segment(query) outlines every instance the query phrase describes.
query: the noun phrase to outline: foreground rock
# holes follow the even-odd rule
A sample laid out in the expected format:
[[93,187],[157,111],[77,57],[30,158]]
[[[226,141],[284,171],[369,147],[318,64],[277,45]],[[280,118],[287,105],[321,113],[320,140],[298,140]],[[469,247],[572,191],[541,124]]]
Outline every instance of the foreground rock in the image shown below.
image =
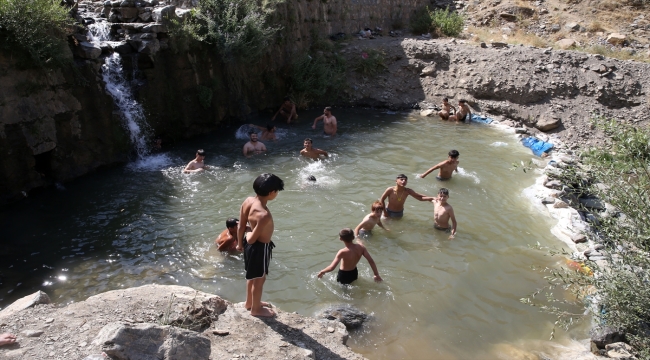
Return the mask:
[[[114,359],[230,359],[234,358],[271,359],[329,359],[364,359],[345,346],[348,336],[345,326],[339,321],[322,319],[318,320],[275,309],[279,316],[272,319],[260,319],[250,316],[241,303],[233,304],[213,295],[194,290],[188,287],[174,286],[147,285],[141,287],[107,292],[91,297],[84,301],[59,308],[51,304],[39,305],[8,314],[0,318],[0,332],[19,334],[27,330],[44,332],[38,337],[19,336],[19,344],[0,348],[0,358],[45,359],[101,359],[102,351]],[[172,323],[179,323],[200,330],[195,331],[168,325]]]
[[358,309],[346,304],[336,305],[323,311],[322,317],[329,320],[337,320],[344,324],[347,329],[352,329],[361,327],[364,322],[368,319],[368,315]]

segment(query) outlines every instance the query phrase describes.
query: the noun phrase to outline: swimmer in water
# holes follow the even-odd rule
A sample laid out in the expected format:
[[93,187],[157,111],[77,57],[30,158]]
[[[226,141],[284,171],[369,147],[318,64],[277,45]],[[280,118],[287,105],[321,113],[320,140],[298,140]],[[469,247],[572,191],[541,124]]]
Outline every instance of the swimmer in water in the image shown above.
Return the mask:
[[450,104],[449,105],[448,98],[443,98],[442,106],[442,110],[438,112],[438,114],[441,118],[443,120],[448,120],[450,116],[451,112],[451,109],[453,109],[455,114],[456,110],[457,109]]
[[260,126],[252,124],[248,124],[252,127],[254,127],[261,130],[262,134],[260,140],[269,141],[273,141],[277,140],[276,131],[277,130],[275,126],[271,124],[267,124],[267,126],[265,127]]
[[259,154],[267,150],[264,144],[258,141],[258,135],[253,130],[249,134],[250,141],[245,144],[243,148],[243,154],[247,157],[254,154]]
[[384,210],[384,206],[381,202],[377,200],[372,204],[371,209],[371,213],[365,216],[361,223],[354,229],[355,237],[359,238],[366,237],[370,236],[375,225],[377,225],[387,231],[391,231],[384,227],[381,221],[381,217]]
[[336,117],[333,116],[331,112],[331,107],[325,107],[324,114],[316,118],[312,127],[312,129],[316,129],[316,124],[317,126],[318,121],[323,120],[324,126],[324,135],[332,136],[336,135],[337,129],[337,122]]
[[293,121],[297,120],[298,116],[296,111],[296,107],[289,97],[285,97],[283,103],[278,110],[271,120],[274,121],[278,114],[279,114],[286,119],[287,124],[289,124]]
[[311,182],[315,182],[318,180],[314,177],[316,176],[311,175],[306,179]]
[[445,181],[451,179],[453,173],[455,170],[458,174],[459,152],[456,150],[451,150],[448,154],[448,159],[439,163],[422,174],[416,176],[420,178],[425,178],[429,174],[435,170],[439,168],[439,172],[436,178],[440,181]]
[[300,155],[316,160],[321,159],[321,155],[324,157],[328,157],[328,153],[326,151],[312,147],[313,142],[311,138],[306,138],[303,143],[304,148],[301,150]]
[[203,149],[199,149],[196,153],[196,157],[194,160],[190,161],[186,167],[183,171],[185,173],[196,173],[201,172],[209,168],[208,167],[208,166],[204,164],[205,154],[204,150]]
[[[226,222],[226,228],[215,240],[215,244],[218,248],[219,251],[235,251],[237,246],[237,231],[239,220],[235,218],[229,218]],[[250,231],[249,227],[246,231]]]
[[[396,186],[387,188],[379,201],[381,202],[385,209],[383,214],[387,218],[396,218],[398,219],[403,217],[404,205],[406,199],[409,195],[420,201],[430,201],[435,198],[427,196],[418,193],[409,188],[405,187],[407,183],[407,176],[403,174],[399,174],[396,179]],[[388,206],[384,205],[387,198],[388,200]]]
[[355,236],[351,228],[343,228],[339,234],[339,239],[344,242],[345,248],[338,251],[333,261],[329,266],[322,270],[317,275],[319,279],[326,273],[333,271],[340,262],[341,264],[337,276],[337,282],[344,284],[350,284],[358,278],[358,274],[357,265],[362,256],[366,258],[371,267],[374,274],[374,281],[379,282],[383,281],[378,272],[376,264],[363,244],[357,244],[353,243]]
[[[434,228],[443,231],[450,232],[449,239],[453,239],[456,233],[457,225],[453,208],[447,201],[449,197],[449,190],[445,188],[441,188],[439,191],[438,196],[432,200],[434,207]],[[452,223],[451,229],[449,225],[449,219]]]

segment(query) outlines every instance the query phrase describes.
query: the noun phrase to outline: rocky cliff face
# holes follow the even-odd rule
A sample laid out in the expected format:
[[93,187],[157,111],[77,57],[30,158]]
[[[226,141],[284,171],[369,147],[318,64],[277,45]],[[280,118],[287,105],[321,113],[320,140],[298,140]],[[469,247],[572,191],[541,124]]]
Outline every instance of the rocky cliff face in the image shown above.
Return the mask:
[[223,64],[213,49],[204,46],[186,51],[174,51],[170,48],[168,30],[163,22],[165,15],[182,18],[197,1],[175,0],[159,4],[157,0],[129,1],[85,1],[74,4],[77,21],[87,26],[100,21],[108,23],[110,41],[97,41],[90,32],[82,29],[70,37],[75,61],[74,69],[50,71],[40,70],[21,70],[9,54],[0,54],[0,148],[2,160],[0,164],[0,203],[25,196],[30,189],[80,176],[100,166],[126,161],[131,151],[128,135],[111,97],[105,90],[101,74],[102,58],[113,52],[121,53],[126,75],[136,77],[135,98],[142,104],[152,133],[170,141],[215,130],[221,122],[243,117],[259,110],[276,106],[288,90],[285,81],[291,59],[310,45],[310,36],[314,31],[324,37],[341,32],[352,34],[366,27],[387,29],[408,24],[408,18],[414,10],[430,3],[424,0],[333,0],[292,0],[279,4],[274,17],[283,28],[278,42],[264,58],[249,64]]

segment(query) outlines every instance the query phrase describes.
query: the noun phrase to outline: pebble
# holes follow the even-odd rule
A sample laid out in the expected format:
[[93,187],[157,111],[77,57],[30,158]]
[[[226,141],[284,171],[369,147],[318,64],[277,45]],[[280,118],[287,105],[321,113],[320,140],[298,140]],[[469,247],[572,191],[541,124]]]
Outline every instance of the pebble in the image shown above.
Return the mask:
[[45,320],[45,323],[49,324],[53,322],[54,322],[54,318],[49,318]]
[[328,327],[327,330],[329,333],[332,333],[336,330],[332,327]]
[[229,331],[225,330],[216,329],[211,332],[216,335],[223,336],[229,335]]
[[25,330],[21,332],[21,334],[27,337],[39,337],[45,332],[42,330]]

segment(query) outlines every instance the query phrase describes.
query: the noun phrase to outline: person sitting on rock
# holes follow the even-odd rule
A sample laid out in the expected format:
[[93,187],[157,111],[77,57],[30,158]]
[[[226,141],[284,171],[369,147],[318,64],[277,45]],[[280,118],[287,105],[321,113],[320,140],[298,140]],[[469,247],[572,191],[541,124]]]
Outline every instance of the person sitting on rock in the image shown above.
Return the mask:
[[458,122],[464,122],[469,123],[471,120],[471,110],[468,105],[466,100],[462,99],[460,99],[458,104],[459,108],[455,115],[451,115],[448,119]]
[[208,167],[208,166],[204,164],[205,154],[204,150],[203,149],[199,149],[196,153],[196,157],[194,160],[190,161],[186,167],[183,172],[186,173],[196,173],[201,172],[209,168]]
[[278,114],[279,114],[286,119],[287,124],[289,124],[293,121],[295,121],[298,117],[295,104],[291,100],[289,97],[285,97],[283,103],[278,110],[271,120],[274,121]]
[[250,126],[258,129],[262,131],[261,140],[269,141],[270,140],[274,141],[277,140],[276,131],[277,130],[275,126],[271,124],[267,124],[267,126],[265,127],[260,126],[252,124],[249,124]]
[[4,334],[0,334],[0,346],[10,345],[16,343],[16,336],[10,333],[2,333]]
[[442,120],[448,120],[451,114],[451,109],[453,109],[455,114],[457,109],[450,104],[449,105],[448,98],[443,98],[442,106],[442,110],[438,112],[439,117],[440,116]]
[[371,267],[374,274],[374,282],[380,282],[383,280],[379,274],[375,263],[364,245],[360,244],[355,244],[353,241],[355,237],[354,231],[349,228],[344,228],[339,233],[339,239],[344,242],[345,248],[339,250],[331,264],[317,274],[318,278],[322,278],[323,275],[334,270],[340,262],[341,264],[337,276],[337,282],[344,284],[350,284],[358,278],[358,274],[357,265],[362,256],[366,258]]

